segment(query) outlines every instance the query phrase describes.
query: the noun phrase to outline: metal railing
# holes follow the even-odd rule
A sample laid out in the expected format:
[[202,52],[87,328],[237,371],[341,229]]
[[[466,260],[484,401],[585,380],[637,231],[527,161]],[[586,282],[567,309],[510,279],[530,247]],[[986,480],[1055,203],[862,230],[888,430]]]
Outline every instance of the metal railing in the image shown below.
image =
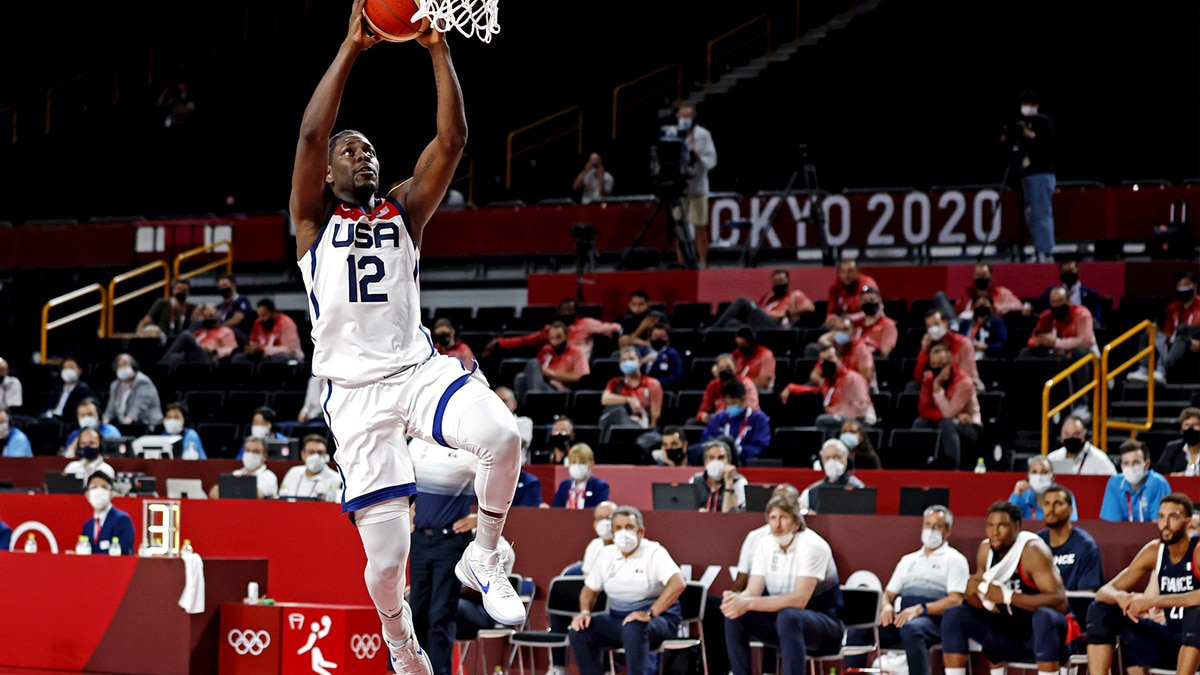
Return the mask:
[[[1131,437],[1136,437],[1137,431],[1148,431],[1152,428],[1154,420],[1154,397],[1155,381],[1153,377],[1147,377],[1147,406],[1146,421],[1142,423],[1108,420],[1108,383],[1143,358],[1148,356],[1148,373],[1155,372],[1155,351],[1156,325],[1151,321],[1145,320],[1111,341],[1103,348],[1099,379],[1102,400],[1101,417],[1093,437],[1097,439],[1097,447],[1107,448],[1107,438],[1109,428],[1131,430]],[[1145,333],[1148,338],[1147,346],[1118,366],[1110,368],[1110,355],[1114,348]]]
[[665,92],[671,91],[672,85],[664,85],[636,97],[623,103],[619,102],[621,93],[634,85],[641,83],[663,73],[673,72],[674,78],[673,86],[674,92],[674,101],[678,105],[682,96],[682,69],[678,64],[674,63],[651,71],[631,80],[615,86],[613,90],[612,101],[612,117],[611,138],[615,140],[618,136],[618,119],[620,110],[630,107]]
[[[66,325],[94,313],[99,314],[99,323],[97,337],[106,337],[106,320],[107,296],[105,288],[96,282],[87,286],[49,300],[43,307],[41,324],[40,345],[41,362],[46,364],[48,357],[48,339],[49,331]],[[100,297],[99,302],[64,316],[51,321],[49,317],[52,308],[92,294],[99,293]]]
[[[1098,388],[1098,370],[1093,367],[1093,376],[1087,384],[1069,395],[1060,403],[1052,408],[1050,406],[1050,395],[1054,386],[1067,379],[1077,371],[1090,365],[1095,366],[1099,360],[1094,354],[1089,353],[1052,377],[1043,385],[1042,400],[1041,433],[1041,454],[1046,455],[1049,451],[1049,423],[1054,416],[1067,409],[1079,399]],[[1101,414],[1101,395],[1093,395],[1092,402],[1093,439],[1096,437],[1096,431]]]
[[[115,311],[117,306],[162,288],[163,298],[170,297],[170,269],[164,261],[158,260],[113,277],[108,286],[107,320],[108,336],[113,337],[132,337],[134,333],[118,333],[115,328]],[[121,296],[117,296],[117,285],[136,278],[151,274],[161,269],[162,278],[140,287]]]
[[[510,132],[507,137],[506,150],[505,187],[510,190],[512,183],[512,166],[514,157],[524,154],[559,138],[575,133],[577,137],[577,155],[581,155],[583,151],[583,140],[582,136],[583,122],[583,109],[579,106],[572,106]],[[534,128],[540,127],[553,120],[572,114],[576,116],[575,125],[534,143],[514,152],[514,138]]]
[[[720,43],[728,42],[736,35],[759,23],[765,24],[762,35],[765,39],[766,44],[764,52],[765,57],[769,60],[771,55],[771,17],[766,14],[760,14],[740,25],[708,41],[706,51],[706,78],[705,91],[710,92],[713,80],[713,65],[716,60],[732,53],[741,47],[749,43],[751,39],[746,39],[715,55],[715,46]],[[756,32],[755,37],[759,36]]]
[[[177,281],[194,277],[214,269],[224,266],[227,274],[232,274],[233,252],[233,246],[230,240],[220,240],[201,247],[195,248],[175,255],[172,268],[173,278]],[[181,266],[184,261],[208,253],[213,253],[217,248],[226,248],[225,254],[220,258],[185,272],[181,272]]]

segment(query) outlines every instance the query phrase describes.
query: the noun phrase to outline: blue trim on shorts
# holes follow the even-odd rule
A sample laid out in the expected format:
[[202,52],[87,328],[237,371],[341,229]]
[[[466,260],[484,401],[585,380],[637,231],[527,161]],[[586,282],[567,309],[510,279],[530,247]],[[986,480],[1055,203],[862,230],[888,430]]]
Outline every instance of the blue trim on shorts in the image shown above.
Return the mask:
[[463,387],[470,378],[474,371],[469,371],[452,382],[447,388],[439,400],[436,408],[432,430],[432,436],[439,444],[445,447],[451,447],[446,442],[443,436],[443,417],[450,398],[461,388]]
[[416,484],[411,482],[404,484],[391,486],[379,489],[359,496],[347,502],[343,496],[342,513],[348,513],[355,512],[381,502],[396,498],[413,496],[417,494]]
[[[327,427],[333,440],[336,445],[340,445],[332,428],[332,418],[329,412],[328,407],[333,391],[332,380],[326,380],[327,390],[326,396],[322,404],[322,409],[324,413]],[[342,502],[345,503],[346,480],[344,475],[341,471],[340,465],[338,465],[335,456],[334,464],[338,469],[342,484]]]

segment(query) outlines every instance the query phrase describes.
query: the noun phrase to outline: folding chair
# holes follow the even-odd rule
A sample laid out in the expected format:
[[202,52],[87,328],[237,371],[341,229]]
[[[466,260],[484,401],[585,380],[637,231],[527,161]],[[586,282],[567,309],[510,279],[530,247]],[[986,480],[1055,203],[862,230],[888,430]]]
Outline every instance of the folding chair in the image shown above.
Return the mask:
[[[472,644],[478,645],[477,649],[480,673],[484,675],[490,675],[483,646],[481,640],[510,638],[519,631],[511,627],[497,625],[496,627],[478,629],[472,639],[456,639],[456,645],[459,650],[458,672],[465,673],[465,664]],[[508,574],[509,583],[516,589],[525,609],[527,623],[531,604],[537,591],[531,579],[527,582],[518,574]],[[507,661],[511,664],[512,654]]]
[[[578,576],[572,577],[559,575],[549,581],[546,604],[546,616],[556,616],[573,617],[579,613],[579,598],[585,579]],[[513,654],[518,658],[520,673],[524,675],[525,671],[523,656],[520,651],[520,647],[529,647],[531,656],[530,673],[535,674],[533,649],[567,648],[568,659],[570,655],[568,634],[564,632],[553,632],[548,629],[544,631],[520,630],[509,637],[510,643],[514,648]],[[607,595],[601,591],[592,610],[593,615],[607,613],[608,609]],[[508,669],[511,671],[511,655]]]
[[[660,674],[664,671],[665,652],[686,649],[700,645],[704,673],[708,672],[707,660],[703,646],[703,618],[708,592],[708,586],[698,581],[688,581],[679,598],[681,614],[679,637],[666,639],[658,648],[651,649],[649,653],[659,655],[658,670]],[[609,672],[617,672],[615,666],[615,654],[624,652],[623,648],[608,649],[609,663]],[[691,636],[693,628],[696,632],[696,637]]]

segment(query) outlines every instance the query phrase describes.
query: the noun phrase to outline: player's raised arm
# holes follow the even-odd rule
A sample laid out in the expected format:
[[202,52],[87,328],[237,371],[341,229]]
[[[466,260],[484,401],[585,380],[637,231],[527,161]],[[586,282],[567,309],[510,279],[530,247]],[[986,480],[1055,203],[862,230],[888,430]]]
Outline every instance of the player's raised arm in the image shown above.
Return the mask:
[[329,164],[328,140],[335,122],[345,84],[354,61],[359,53],[380,40],[367,33],[363,26],[362,13],[365,0],[355,0],[351,11],[348,33],[333,62],[320,81],[303,115],[293,173],[289,208],[297,233],[297,259],[301,257],[314,241],[325,211],[325,185]]
[[420,155],[411,180],[397,187],[392,196],[403,205],[409,217],[414,240],[420,245],[424,227],[444,197],[465,147],[467,132],[462,93],[451,59],[448,45],[443,34],[431,28],[415,40],[429,51],[433,62],[437,97],[437,134]]

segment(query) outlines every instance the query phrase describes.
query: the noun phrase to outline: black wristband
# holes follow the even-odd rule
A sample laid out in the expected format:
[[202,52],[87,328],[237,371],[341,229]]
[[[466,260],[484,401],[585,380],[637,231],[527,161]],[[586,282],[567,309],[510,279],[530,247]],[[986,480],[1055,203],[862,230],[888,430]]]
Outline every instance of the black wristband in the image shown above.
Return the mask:
[[926,603],[921,603],[922,615],[928,615],[928,608]]

